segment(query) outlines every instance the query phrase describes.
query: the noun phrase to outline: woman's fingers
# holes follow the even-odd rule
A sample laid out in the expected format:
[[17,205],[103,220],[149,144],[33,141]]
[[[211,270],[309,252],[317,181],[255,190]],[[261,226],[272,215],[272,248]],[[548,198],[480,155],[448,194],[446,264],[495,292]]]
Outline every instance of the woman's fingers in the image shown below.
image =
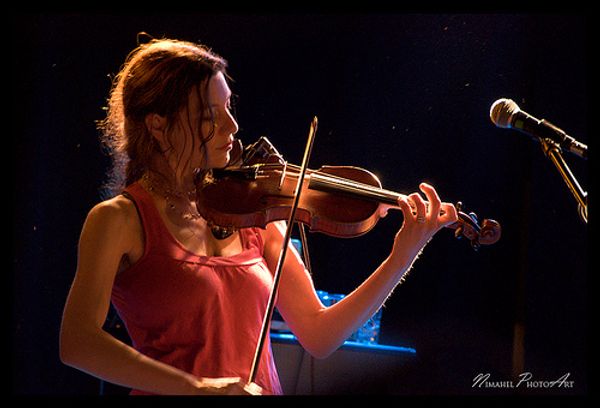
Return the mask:
[[455,222],[458,220],[458,213],[456,207],[451,203],[442,203],[441,212],[443,213],[440,217],[440,221],[442,222],[444,226],[446,226]]
[[408,198],[409,203],[413,209],[413,212],[416,222],[420,223],[424,223],[427,219],[427,210],[425,202],[420,195],[420,194],[415,192],[409,195]]
[[434,216],[437,217],[440,213],[441,205],[441,201],[437,192],[434,187],[426,183],[421,183],[420,186],[421,191],[425,194],[428,200],[428,208],[427,215],[430,217]]
[[410,217],[412,221],[422,224],[429,221],[433,221],[437,225],[444,226],[457,221],[457,211],[453,204],[442,202],[437,192],[434,187],[426,183],[421,183],[420,188],[428,200],[424,200],[418,192],[413,193],[406,197],[399,199],[399,204],[406,217]]

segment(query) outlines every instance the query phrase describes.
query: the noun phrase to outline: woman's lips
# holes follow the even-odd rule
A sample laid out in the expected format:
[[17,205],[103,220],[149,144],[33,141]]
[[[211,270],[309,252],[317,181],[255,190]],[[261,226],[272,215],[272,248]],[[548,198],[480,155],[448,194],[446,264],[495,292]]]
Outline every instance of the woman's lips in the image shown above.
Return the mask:
[[232,141],[222,146],[216,148],[216,150],[231,150],[233,145],[233,143]]

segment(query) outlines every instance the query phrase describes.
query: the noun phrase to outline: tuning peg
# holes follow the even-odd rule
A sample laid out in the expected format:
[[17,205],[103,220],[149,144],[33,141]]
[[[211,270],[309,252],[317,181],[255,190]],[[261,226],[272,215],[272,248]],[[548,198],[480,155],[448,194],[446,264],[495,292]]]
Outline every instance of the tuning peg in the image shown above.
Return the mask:
[[462,226],[458,226],[455,230],[455,232],[454,234],[456,239],[461,239],[463,235],[462,236],[463,231],[463,227]]
[[481,245],[478,240],[474,239],[470,242],[473,249],[473,250],[478,251]]

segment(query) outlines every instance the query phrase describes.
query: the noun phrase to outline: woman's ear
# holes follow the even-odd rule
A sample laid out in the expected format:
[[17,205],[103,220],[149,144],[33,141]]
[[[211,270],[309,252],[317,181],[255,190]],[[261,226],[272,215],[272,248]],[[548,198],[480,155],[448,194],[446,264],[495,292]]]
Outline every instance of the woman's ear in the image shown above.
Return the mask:
[[146,127],[150,134],[160,142],[164,142],[165,131],[167,122],[165,117],[155,113],[151,113],[146,115],[145,119],[145,123]]

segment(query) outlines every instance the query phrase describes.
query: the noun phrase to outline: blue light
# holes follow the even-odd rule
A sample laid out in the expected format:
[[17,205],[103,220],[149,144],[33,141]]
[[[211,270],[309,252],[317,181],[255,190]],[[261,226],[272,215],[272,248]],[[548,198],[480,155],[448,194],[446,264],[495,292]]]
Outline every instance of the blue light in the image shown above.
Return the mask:
[[[368,344],[351,341],[345,341],[341,348],[360,351],[374,351],[379,352],[402,353],[407,353],[416,355],[416,349],[411,347],[376,344]],[[290,333],[271,333],[270,336],[273,341],[280,342],[297,344],[298,342],[294,335]]]

